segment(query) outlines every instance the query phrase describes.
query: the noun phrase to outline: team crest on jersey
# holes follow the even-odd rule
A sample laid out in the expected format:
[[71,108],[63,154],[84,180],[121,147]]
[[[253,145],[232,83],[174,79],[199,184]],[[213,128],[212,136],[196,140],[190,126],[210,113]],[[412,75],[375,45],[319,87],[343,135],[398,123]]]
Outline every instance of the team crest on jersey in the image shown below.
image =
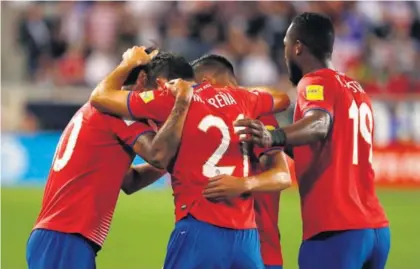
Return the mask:
[[144,103],[148,103],[154,99],[155,98],[154,96],[154,92],[152,91],[145,91],[147,92],[143,92],[139,94],[141,98],[144,102]]
[[135,121],[126,119],[123,119],[124,123],[128,126],[133,125],[131,124],[135,123]]
[[277,129],[273,126],[271,125],[267,125],[265,126],[268,131],[271,131]]
[[324,87],[321,85],[310,85],[306,87],[306,99],[309,101],[323,101],[324,99]]

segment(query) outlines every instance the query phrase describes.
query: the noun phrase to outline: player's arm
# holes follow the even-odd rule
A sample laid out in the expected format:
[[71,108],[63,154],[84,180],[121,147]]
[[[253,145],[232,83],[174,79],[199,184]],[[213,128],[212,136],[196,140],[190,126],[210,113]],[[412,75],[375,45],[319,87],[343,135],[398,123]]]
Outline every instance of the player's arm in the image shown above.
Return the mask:
[[178,79],[167,83],[166,86],[171,91],[176,92],[177,96],[175,103],[167,119],[163,125],[155,135],[153,134],[143,135],[138,138],[133,147],[134,151],[149,163],[158,168],[166,169],[171,161],[175,156],[178,150],[182,135],[184,124],[186,119],[193,94],[192,82],[188,82]]
[[[225,199],[237,196],[245,193],[254,192],[279,191],[291,186],[291,181],[289,169],[285,154],[283,153],[281,148],[276,147],[266,150],[259,148],[254,148],[254,154],[259,157],[260,168],[262,172],[260,174],[242,178],[238,178],[226,175],[222,175],[211,179],[204,193],[205,197],[212,199]],[[268,129],[274,129],[278,127],[278,123],[274,115],[262,117],[262,121]]]
[[155,50],[150,53],[147,53],[144,47],[133,47],[124,53],[122,62],[108,75],[105,78],[93,91],[90,97],[90,103],[99,111],[127,118],[132,117],[127,104],[128,96],[130,92],[121,90],[124,83],[131,71],[137,66],[148,64],[151,60],[159,51]]
[[298,109],[302,112],[303,116],[301,119],[290,125],[270,131],[266,129],[263,123],[258,120],[247,119],[239,120],[234,124],[237,126],[246,127],[238,131],[238,134],[251,134],[248,136],[243,136],[243,141],[250,141],[262,147],[279,146],[297,146],[314,143],[324,139],[327,137],[333,123],[334,107],[334,97],[331,93],[329,94],[328,88],[323,86],[326,84],[323,79],[317,78],[301,83],[298,88],[298,99],[297,103]]
[[290,99],[287,93],[273,87],[265,86],[261,86],[257,87],[248,87],[244,88],[250,91],[258,91],[270,94],[272,97],[272,113],[278,113],[283,111],[287,109],[290,105]]
[[292,183],[289,169],[285,154],[281,151],[277,150],[276,151],[268,152],[260,157],[260,165],[263,172],[254,178],[249,180],[250,190],[251,192],[272,191],[276,191],[283,190],[290,187]]
[[285,154],[279,150],[274,150],[263,155],[260,159],[260,164],[263,172],[259,174],[243,178],[240,178],[228,175],[220,175],[209,179],[209,182],[203,193],[204,197],[215,201],[227,199],[251,193],[260,192],[280,191],[291,186],[291,179]]
[[287,188],[292,184],[287,161],[285,154],[281,150],[275,149],[276,150],[269,151],[264,154],[259,158],[260,166],[263,172],[257,175],[245,178],[246,188],[248,192],[257,192],[276,191],[280,191]]
[[124,178],[123,183],[121,187],[125,194],[129,195],[134,193],[150,185],[155,182],[160,178],[166,173],[164,170],[158,169],[146,163],[131,167],[126,174]]
[[[262,172],[260,174],[246,178],[246,182],[251,192],[270,191],[279,191],[291,186],[291,181],[289,167],[287,160],[282,148],[278,147],[273,147],[266,150],[258,147],[254,147],[253,153],[259,158],[260,168]],[[272,115],[259,118],[264,124],[267,129],[272,130],[279,126],[277,121],[274,115]]]

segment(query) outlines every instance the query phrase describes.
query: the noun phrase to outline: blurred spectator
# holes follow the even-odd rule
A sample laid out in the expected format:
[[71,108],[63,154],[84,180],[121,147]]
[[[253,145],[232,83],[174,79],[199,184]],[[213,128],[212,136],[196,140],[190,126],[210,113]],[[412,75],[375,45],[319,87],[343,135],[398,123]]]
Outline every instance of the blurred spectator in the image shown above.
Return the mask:
[[[227,57],[233,64],[242,85],[255,85],[271,84],[288,92],[291,99],[296,101],[296,91],[289,81],[284,59],[284,36],[294,16],[305,11],[318,12],[328,15],[335,25],[336,37],[333,56],[334,66],[360,82],[369,94],[376,95],[373,101],[376,123],[376,142],[383,145],[395,138],[405,143],[420,142],[419,105],[414,94],[409,97],[413,102],[395,102],[406,94],[420,93],[420,2],[396,1],[228,1],[183,1],[175,2],[151,1],[63,1],[29,2],[22,1],[2,2],[2,14],[10,15],[2,24],[2,38],[20,41],[19,46],[26,61],[23,69],[13,47],[6,51],[7,41],[2,48],[3,69],[8,68],[8,74],[27,73],[27,82],[40,85],[36,87],[23,86],[20,93],[23,99],[27,95],[37,100],[38,96],[51,96],[68,100],[65,86],[83,86],[76,102],[74,88],[70,88],[70,104],[68,108],[61,104],[54,108],[48,106],[49,102],[39,105],[46,110],[22,112],[22,119],[19,123],[21,130],[32,132],[38,129],[61,129],[88,94],[85,90],[94,88],[119,62],[124,51],[134,45],[156,45],[163,49],[181,54],[190,61],[208,53],[215,53]],[[282,123],[290,122],[294,111],[292,107],[286,112],[277,116]],[[13,108],[20,102],[12,98],[17,102],[8,105]],[[2,82],[12,78],[3,75]],[[17,74],[15,78],[20,79],[23,74]],[[15,33],[18,38],[9,38]],[[12,29],[17,23],[18,29]],[[31,89],[31,94],[24,92]]]
[[83,85],[85,77],[85,60],[82,49],[81,45],[75,45],[70,47],[65,55],[56,62],[56,66],[55,70],[56,74],[55,81],[58,85]]
[[266,43],[260,38],[251,42],[251,49],[250,53],[246,56],[242,62],[240,73],[241,81],[246,85],[256,86],[261,85],[274,85],[278,80],[276,67],[274,63],[269,56],[268,51],[268,47]]
[[120,15],[121,10],[118,8],[120,3],[104,1],[99,1],[97,2],[93,2],[91,7],[87,15],[87,28],[88,44],[92,49],[107,50],[111,50],[115,48],[117,41],[117,37],[119,21],[123,19]]
[[37,71],[42,67],[41,62],[46,57],[50,56],[51,50],[52,36],[51,25],[47,19],[44,16],[42,7],[40,3],[32,3],[24,13],[19,26],[19,40],[27,57],[27,73],[32,80],[36,75]]
[[192,60],[206,53],[219,53],[229,58],[234,64],[244,84],[257,84],[266,83],[287,86],[288,82],[284,60],[283,37],[295,14],[305,11],[321,12],[330,16],[336,27],[336,40],[333,58],[336,68],[351,75],[365,86],[366,90],[372,93],[397,93],[420,90],[420,79],[418,75],[420,70],[420,4],[416,2],[387,2],[369,1],[347,2],[338,1],[330,2],[314,1],[284,2],[238,2],[234,1],[224,2],[167,2],[155,1],[99,2],[82,1],[78,2],[55,2],[33,3],[18,6],[22,15],[19,31],[19,39],[27,59],[27,71],[29,80],[60,85],[95,85],[117,62],[124,50],[135,44],[150,45],[154,43],[163,49],[179,53]]
[[59,14],[61,22],[60,36],[64,39],[67,44],[77,44],[84,43],[86,31],[85,26],[85,22],[88,6],[82,2],[64,1],[60,1],[58,5],[59,5]]
[[118,63],[118,59],[115,55],[104,49],[97,49],[92,52],[88,57],[86,61],[85,80],[88,86],[92,88],[96,86],[105,76],[113,70]]

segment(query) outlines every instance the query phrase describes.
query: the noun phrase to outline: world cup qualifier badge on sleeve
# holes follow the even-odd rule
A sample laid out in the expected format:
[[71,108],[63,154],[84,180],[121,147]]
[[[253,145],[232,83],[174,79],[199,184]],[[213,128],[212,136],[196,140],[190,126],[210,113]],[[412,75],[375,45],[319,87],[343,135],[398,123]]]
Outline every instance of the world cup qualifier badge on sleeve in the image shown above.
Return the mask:
[[153,91],[146,91],[144,92],[143,92],[139,94],[141,98],[144,102],[144,103],[148,103],[150,102],[155,98],[154,93]]
[[324,87],[321,85],[310,85],[306,87],[305,91],[306,99],[309,101],[323,101],[324,99]]

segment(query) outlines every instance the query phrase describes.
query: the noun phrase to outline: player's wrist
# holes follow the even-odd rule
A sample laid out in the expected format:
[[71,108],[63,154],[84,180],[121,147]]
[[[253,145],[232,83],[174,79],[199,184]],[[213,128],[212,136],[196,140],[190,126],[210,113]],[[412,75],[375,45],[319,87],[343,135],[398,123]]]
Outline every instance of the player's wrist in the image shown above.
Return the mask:
[[134,64],[133,64],[127,61],[123,61],[118,65],[117,69],[122,72],[127,73],[132,72],[130,71],[136,67]]
[[190,85],[182,85],[177,92],[176,98],[181,99],[188,101],[192,98],[193,92],[193,87]]
[[287,137],[285,132],[282,128],[278,128],[274,130],[269,130],[272,140],[272,146],[282,146],[286,145]]
[[244,178],[243,182],[244,182],[243,192],[242,192],[243,194],[252,192],[254,189],[258,187],[258,181],[255,177],[251,176],[252,177],[248,177]]

